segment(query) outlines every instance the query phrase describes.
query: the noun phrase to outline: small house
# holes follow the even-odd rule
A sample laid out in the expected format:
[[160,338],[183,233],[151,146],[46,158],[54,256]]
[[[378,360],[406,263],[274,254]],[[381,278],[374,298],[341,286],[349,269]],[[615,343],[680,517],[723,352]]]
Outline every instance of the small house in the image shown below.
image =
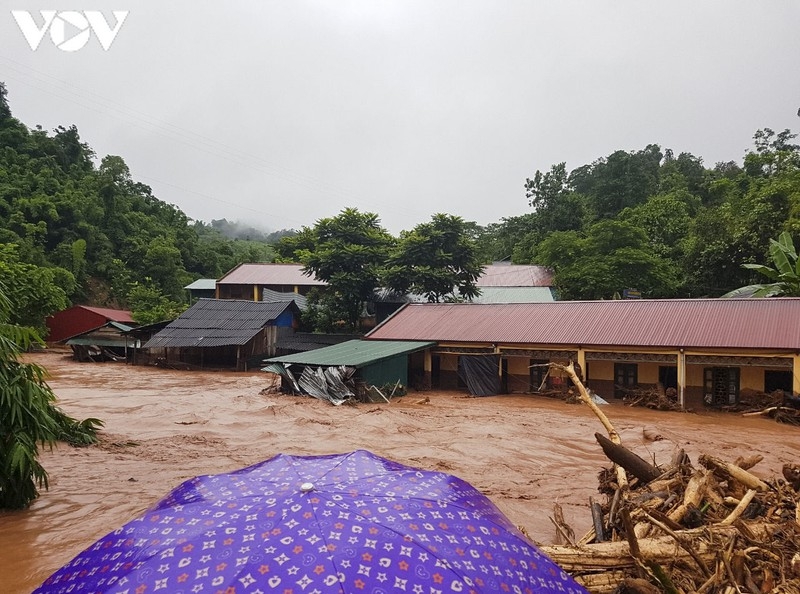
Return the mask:
[[239,370],[246,370],[259,366],[262,359],[275,354],[275,345],[282,337],[293,334],[300,311],[293,301],[271,303],[267,302],[226,299],[201,299],[154,335],[142,348],[149,350],[149,358],[167,366],[233,368]]
[[136,325],[129,311],[82,305],[76,305],[47,317],[45,322],[48,329],[47,342],[62,342],[70,338],[102,327],[110,322],[114,322],[130,326]]
[[305,297],[312,289],[326,287],[327,283],[305,273],[301,264],[255,263],[245,263],[239,265],[227,273],[223,277],[216,281],[216,299],[243,299],[255,301],[262,301],[265,289],[281,293],[296,293]]

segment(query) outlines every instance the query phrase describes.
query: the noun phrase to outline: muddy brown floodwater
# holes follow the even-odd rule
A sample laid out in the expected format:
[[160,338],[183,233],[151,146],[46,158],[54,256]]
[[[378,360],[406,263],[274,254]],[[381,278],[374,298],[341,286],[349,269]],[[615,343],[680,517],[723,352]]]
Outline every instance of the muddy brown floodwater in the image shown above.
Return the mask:
[[[545,544],[557,542],[549,516],[556,501],[579,536],[591,527],[588,498],[597,495],[597,471],[609,465],[592,435],[604,430],[589,408],[526,394],[471,399],[459,392],[415,392],[387,403],[334,407],[317,399],[262,393],[272,376],[264,373],[190,372],[128,366],[120,363],[84,364],[73,362],[66,353],[50,351],[28,357],[49,369],[49,382],[65,411],[76,418],[97,417],[106,421],[99,445],[76,449],[63,444],[41,456],[50,478],[50,488],[25,511],[0,513],[0,593],[28,594],[56,569],[99,538],[144,511],[181,482],[196,475],[231,471],[278,454],[331,454],[363,448],[405,464],[452,473],[472,483],[536,541]],[[800,429],[766,419],[703,411],[697,414],[653,411],[612,404],[604,408],[628,448],[666,464],[676,448],[683,447],[694,461],[699,453],[712,453],[729,460],[754,452],[765,457],[752,471],[764,479],[779,475],[782,464],[797,461],[800,454]],[[664,439],[650,442],[642,437],[644,428],[655,430]]]

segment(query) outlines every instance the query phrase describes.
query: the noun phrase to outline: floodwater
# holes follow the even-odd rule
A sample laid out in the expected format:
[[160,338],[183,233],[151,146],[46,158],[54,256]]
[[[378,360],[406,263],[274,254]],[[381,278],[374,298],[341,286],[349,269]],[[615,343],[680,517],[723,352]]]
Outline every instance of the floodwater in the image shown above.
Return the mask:
[[[556,501],[579,537],[591,527],[588,497],[597,497],[597,472],[608,463],[593,436],[604,429],[588,407],[529,395],[470,398],[459,392],[414,392],[388,403],[335,407],[319,400],[265,392],[273,376],[264,373],[192,372],[128,366],[120,363],[74,363],[64,351],[31,355],[28,359],[46,367],[60,406],[75,418],[97,417],[106,421],[99,445],[78,449],[62,444],[40,457],[50,476],[50,487],[27,511],[0,512],[0,593],[28,594],[59,567],[99,538],[144,511],[181,482],[196,475],[231,471],[283,452],[294,455],[339,453],[363,448],[405,464],[452,473],[472,483],[539,544],[557,542],[549,517]],[[796,462],[800,454],[800,428],[779,424],[769,419],[703,411],[697,414],[654,411],[612,404],[603,408],[621,435],[623,444],[660,464],[669,462],[676,448],[684,448],[694,462],[700,453],[711,453],[731,461],[740,455],[761,454],[765,459],[751,471],[764,479],[779,476],[782,463]],[[653,442],[644,438],[644,428],[664,438]]]

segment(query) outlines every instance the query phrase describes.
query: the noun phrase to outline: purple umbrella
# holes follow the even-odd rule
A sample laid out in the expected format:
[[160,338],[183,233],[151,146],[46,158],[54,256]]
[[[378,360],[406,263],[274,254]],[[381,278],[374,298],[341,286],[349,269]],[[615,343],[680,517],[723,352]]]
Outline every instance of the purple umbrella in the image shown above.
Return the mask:
[[182,484],[149,511],[96,542],[47,579],[35,593],[79,593],[252,594],[271,592],[289,594],[356,593],[490,593],[586,593],[572,578],[530,543],[486,497],[465,481],[448,474],[418,470],[361,450],[346,454],[308,457],[279,455],[258,464],[227,474],[199,476]]

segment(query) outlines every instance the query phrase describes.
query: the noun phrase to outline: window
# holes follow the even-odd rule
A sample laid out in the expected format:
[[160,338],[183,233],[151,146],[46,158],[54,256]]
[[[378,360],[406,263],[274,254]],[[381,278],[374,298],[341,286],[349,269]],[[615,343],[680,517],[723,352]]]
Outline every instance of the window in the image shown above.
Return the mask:
[[740,372],[739,368],[727,367],[704,368],[704,401],[706,405],[713,406],[722,406],[736,404],[738,401]]
[[638,384],[638,365],[634,363],[614,363],[614,398],[622,398],[626,392],[634,387]]
[[[548,385],[543,385],[546,376],[549,369],[546,365],[548,364],[548,360],[534,359],[530,359],[530,390],[533,392],[537,392],[541,389],[546,389]],[[536,365],[542,365],[540,366],[534,366]]]
[[659,383],[666,389],[671,388],[678,389],[677,376],[677,366],[659,366]]
[[792,372],[788,370],[766,370],[764,378],[764,391],[769,394],[779,389],[789,394],[792,394]]

